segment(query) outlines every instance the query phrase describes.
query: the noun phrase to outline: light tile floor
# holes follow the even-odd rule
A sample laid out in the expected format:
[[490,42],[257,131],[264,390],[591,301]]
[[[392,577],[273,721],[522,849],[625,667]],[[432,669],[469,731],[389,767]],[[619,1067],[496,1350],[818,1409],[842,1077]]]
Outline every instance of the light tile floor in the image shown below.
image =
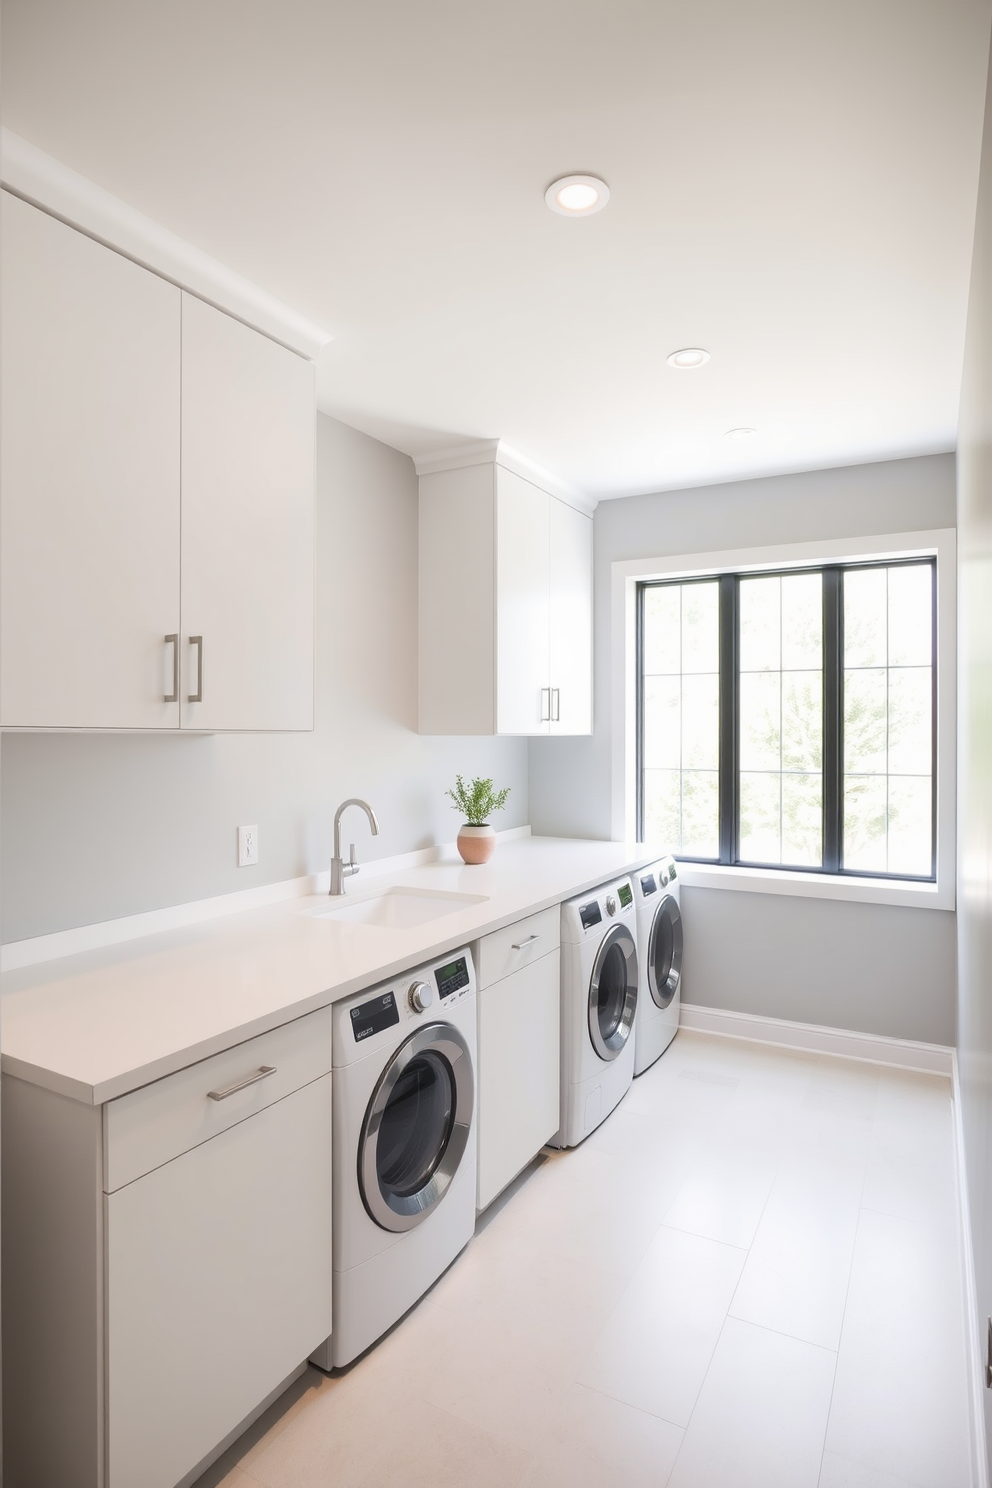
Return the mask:
[[549,1156],[481,1227],[474,1241],[419,1306],[368,1355],[338,1377],[310,1370],[198,1483],[203,1488],[621,1488],[968,1488],[965,1350],[957,1242],[950,1083],[945,1079],[682,1032],[658,1064],[639,1079],[615,1114],[578,1150]]

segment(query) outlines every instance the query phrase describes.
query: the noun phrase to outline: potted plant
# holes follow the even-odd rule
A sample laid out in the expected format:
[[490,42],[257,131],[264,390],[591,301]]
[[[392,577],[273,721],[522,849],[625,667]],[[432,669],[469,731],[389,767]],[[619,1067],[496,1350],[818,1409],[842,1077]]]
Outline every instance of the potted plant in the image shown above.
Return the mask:
[[457,841],[458,850],[466,864],[482,864],[489,860],[495,848],[495,831],[488,819],[494,812],[502,809],[510,792],[508,787],[496,792],[492,779],[474,778],[467,787],[462,776],[456,774],[455,787],[446,792],[465,820],[458,834]]

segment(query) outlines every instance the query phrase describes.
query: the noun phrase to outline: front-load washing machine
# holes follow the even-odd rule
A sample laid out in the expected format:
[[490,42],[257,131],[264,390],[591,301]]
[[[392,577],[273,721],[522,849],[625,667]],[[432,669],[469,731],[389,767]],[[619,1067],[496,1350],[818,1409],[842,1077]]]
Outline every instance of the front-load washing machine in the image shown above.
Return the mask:
[[631,882],[626,877],[561,905],[561,1123],[553,1145],[572,1148],[590,1134],[615,1108],[631,1085],[634,1063],[634,1027],[638,988],[638,962],[636,946],[636,913]]
[[332,1334],[312,1358],[324,1368],[345,1366],[370,1346],[415,1304],[473,1236],[475,1221],[476,1169],[476,984],[471,952],[465,948],[334,1005],[332,1012]]
[[677,1032],[679,1021],[683,942],[683,932],[680,908],[680,886],[674,859],[669,855],[633,875],[633,889],[637,914],[637,939],[640,975],[635,1027],[634,1076],[640,1075],[660,1057]]

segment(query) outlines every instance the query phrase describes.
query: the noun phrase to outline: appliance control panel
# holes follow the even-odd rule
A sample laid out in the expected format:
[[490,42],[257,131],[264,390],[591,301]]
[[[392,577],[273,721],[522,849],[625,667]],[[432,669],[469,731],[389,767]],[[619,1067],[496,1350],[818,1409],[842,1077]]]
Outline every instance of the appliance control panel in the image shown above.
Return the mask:
[[634,914],[634,897],[631,879],[624,879],[603,886],[594,897],[585,902],[578,902],[578,914],[583,931],[588,933],[616,918]]
[[417,1023],[443,1016],[445,1011],[475,993],[475,973],[470,949],[466,948],[450,953],[435,963],[414,968],[389,984],[371,990],[348,1008],[347,1015],[354,1043],[362,1043],[401,1023]]

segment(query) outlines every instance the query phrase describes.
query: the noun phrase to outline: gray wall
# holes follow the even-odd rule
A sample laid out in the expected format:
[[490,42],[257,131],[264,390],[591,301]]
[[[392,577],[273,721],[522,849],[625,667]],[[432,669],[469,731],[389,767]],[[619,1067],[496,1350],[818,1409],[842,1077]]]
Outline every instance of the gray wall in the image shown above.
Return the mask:
[[[372,840],[360,812],[346,819],[345,841],[355,838],[360,861],[453,840],[459,821],[442,794],[456,772],[486,775],[512,787],[508,807],[495,824],[502,829],[528,822],[527,742],[486,738],[428,738],[417,735],[417,481],[410,458],[329,418],[318,416],[316,726],[310,734],[205,736],[5,735],[2,742],[2,889],[4,942],[290,878],[329,866],[333,809],[347,795],[365,796],[378,812],[382,835]],[[239,823],[259,825],[260,864],[248,870],[236,867],[236,828]]]
[[[959,428],[958,481],[959,571],[959,868],[958,903],[959,957],[958,1035],[967,1167],[977,1291],[979,1337],[984,1346],[986,1316],[992,1315],[992,563],[992,98],[987,100]],[[984,1391],[987,1433],[992,1443],[992,1393]]]
[[[535,832],[608,838],[611,834],[610,604],[611,564],[616,560],[948,527],[955,525],[955,458],[949,454],[851,467],[602,502],[595,513],[595,723],[591,738],[530,741],[531,821]],[[948,911],[914,910],[699,888],[687,893],[689,923],[696,931],[687,943],[686,998],[704,1005],[949,1044],[954,1038],[954,915]],[[745,942],[756,954],[760,972],[739,974],[732,948],[745,925]],[[835,965],[843,958],[844,993],[822,972],[825,947]]]

